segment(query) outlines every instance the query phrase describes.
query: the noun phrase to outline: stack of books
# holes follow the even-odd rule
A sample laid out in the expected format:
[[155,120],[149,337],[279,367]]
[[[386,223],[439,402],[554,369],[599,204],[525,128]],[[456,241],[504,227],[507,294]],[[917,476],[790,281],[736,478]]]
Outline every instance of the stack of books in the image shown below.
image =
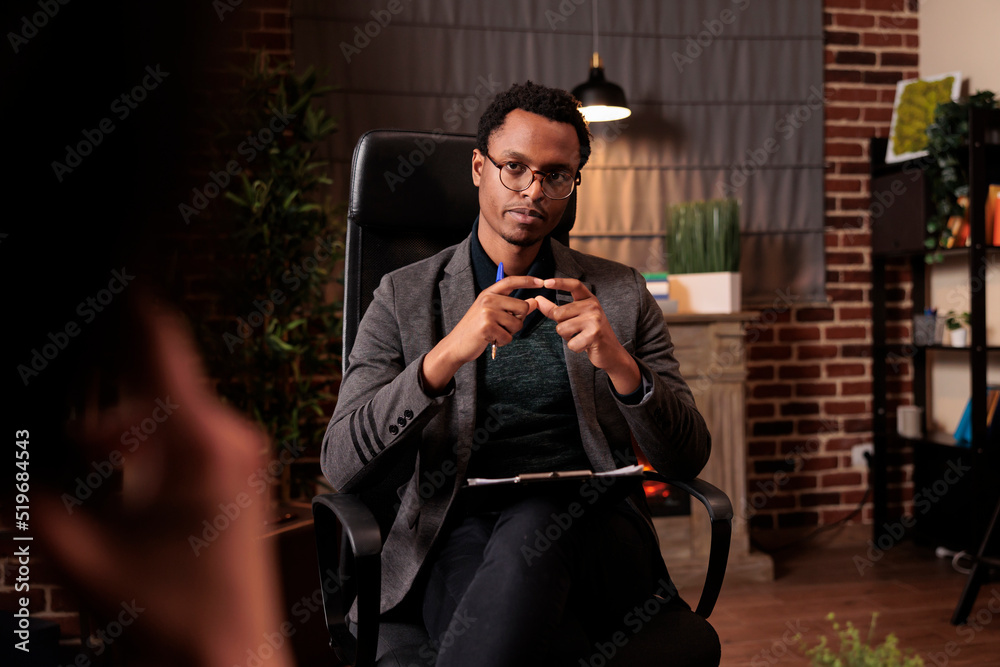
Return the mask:
[[643,273],[647,287],[656,300],[661,310],[665,314],[671,314],[678,312],[678,301],[670,299],[668,274],[663,272],[654,272],[652,273]]

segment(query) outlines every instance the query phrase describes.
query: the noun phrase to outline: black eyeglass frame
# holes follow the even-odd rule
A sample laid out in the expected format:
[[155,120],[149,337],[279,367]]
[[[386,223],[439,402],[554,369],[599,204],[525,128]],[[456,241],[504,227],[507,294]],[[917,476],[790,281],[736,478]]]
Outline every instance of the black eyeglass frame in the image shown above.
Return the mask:
[[[569,198],[572,194],[575,188],[581,184],[581,172],[577,172],[572,182],[572,186],[566,195],[559,197],[551,196],[545,189],[546,179],[550,174],[557,173],[564,173],[566,172],[552,171],[534,170],[518,160],[509,160],[498,164],[488,153],[483,153],[499,171],[499,176],[501,184],[506,188],[514,192],[522,192],[528,189],[535,182],[536,176],[541,175],[542,189],[543,194],[550,199],[555,200],[563,200]],[[532,174],[532,179],[522,188],[516,189],[505,183],[502,177],[504,167],[511,163],[516,163],[521,165]]]

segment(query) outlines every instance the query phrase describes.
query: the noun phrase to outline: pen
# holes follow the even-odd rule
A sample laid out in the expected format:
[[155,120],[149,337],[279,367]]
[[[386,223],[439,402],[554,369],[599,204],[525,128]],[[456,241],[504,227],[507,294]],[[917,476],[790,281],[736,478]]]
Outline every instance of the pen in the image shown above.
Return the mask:
[[[498,282],[504,278],[503,263],[504,262],[500,262],[497,270],[495,282]],[[495,340],[492,344],[491,353],[491,358],[495,360],[497,352],[497,345]]]

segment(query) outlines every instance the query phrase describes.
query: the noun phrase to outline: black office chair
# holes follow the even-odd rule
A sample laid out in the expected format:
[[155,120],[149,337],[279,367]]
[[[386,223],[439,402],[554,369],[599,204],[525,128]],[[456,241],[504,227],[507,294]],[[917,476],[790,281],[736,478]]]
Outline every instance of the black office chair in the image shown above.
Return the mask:
[[[379,282],[386,273],[429,256],[466,238],[479,209],[478,192],[470,177],[474,136],[410,131],[373,130],[361,137],[354,152],[348,218],[345,276],[343,358],[346,371],[358,326]],[[344,663],[355,665],[429,665],[429,640],[418,609],[399,608],[379,618],[381,548],[395,515],[396,491],[412,474],[416,452],[397,463],[384,480],[361,495],[339,493],[318,495],[312,501],[325,613],[333,648]],[[712,533],[707,576],[696,611],[704,619],[710,615],[722,586],[730,546],[732,503],[722,491],[702,480],[669,480],[654,472],[646,472],[647,479],[666,482],[704,503],[711,521]],[[664,657],[655,622],[629,641],[628,653]],[[553,237],[566,244],[575,219],[575,192]],[[357,598],[359,620],[354,634],[349,630],[346,615]]]

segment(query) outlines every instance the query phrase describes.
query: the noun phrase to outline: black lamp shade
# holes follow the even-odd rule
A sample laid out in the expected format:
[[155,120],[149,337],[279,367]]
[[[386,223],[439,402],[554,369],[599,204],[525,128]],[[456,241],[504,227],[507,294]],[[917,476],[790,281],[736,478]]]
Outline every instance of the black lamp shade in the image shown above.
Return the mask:
[[[573,89],[572,93],[581,103],[581,110],[588,121],[599,120],[608,120],[626,117],[630,114],[623,89],[619,86],[606,80],[603,67],[592,67],[587,82]],[[603,108],[612,107],[620,109],[618,113],[609,118],[589,118],[587,112],[588,107],[599,107]]]

